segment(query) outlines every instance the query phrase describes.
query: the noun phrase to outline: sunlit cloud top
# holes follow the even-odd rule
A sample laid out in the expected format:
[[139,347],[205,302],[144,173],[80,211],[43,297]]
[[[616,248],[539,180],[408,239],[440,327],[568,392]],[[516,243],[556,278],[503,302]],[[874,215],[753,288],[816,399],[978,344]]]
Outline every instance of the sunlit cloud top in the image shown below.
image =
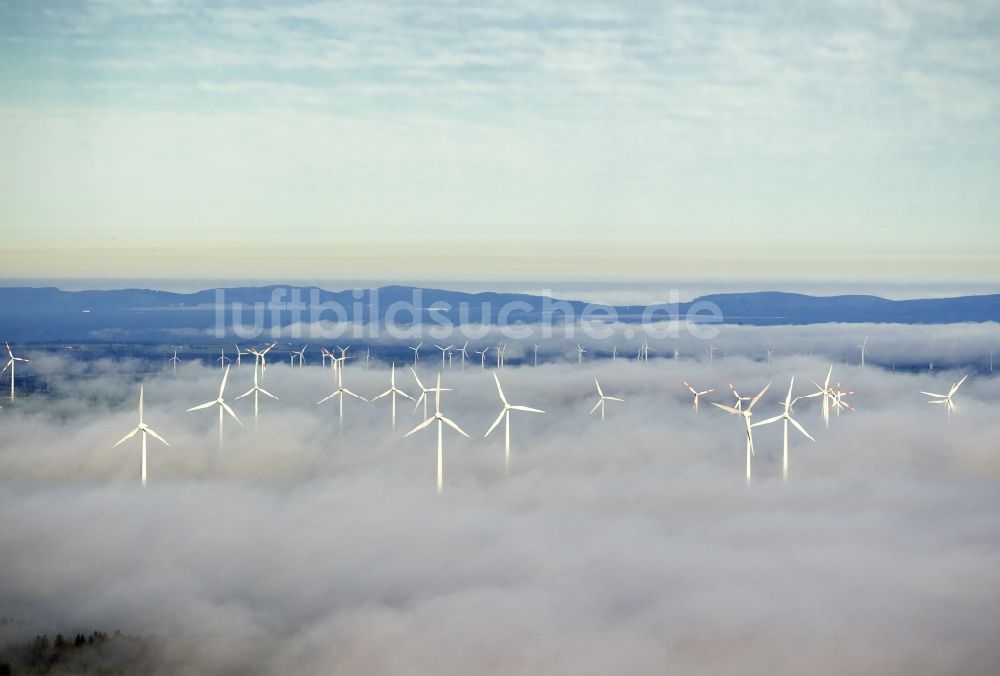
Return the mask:
[[0,221],[8,238],[0,262],[9,275],[317,276],[430,277],[646,277],[653,275],[997,278],[1000,246],[1000,8],[994,2],[869,1],[768,5],[722,2],[591,1],[365,2],[0,2]]

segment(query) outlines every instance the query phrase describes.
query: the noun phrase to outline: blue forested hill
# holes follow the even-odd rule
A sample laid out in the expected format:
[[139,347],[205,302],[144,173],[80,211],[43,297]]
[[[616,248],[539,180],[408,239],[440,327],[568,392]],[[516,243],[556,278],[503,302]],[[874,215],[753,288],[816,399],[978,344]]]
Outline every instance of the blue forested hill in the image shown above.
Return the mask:
[[[672,307],[590,305],[584,302],[510,293],[469,293],[404,286],[389,286],[373,289],[330,291],[312,287],[264,286],[180,293],[138,289],[90,291],[63,291],[56,288],[0,287],[0,335],[11,341],[146,340],[150,341],[211,340],[220,314],[230,326],[235,315],[244,325],[262,324],[261,329],[296,322],[390,321],[400,324],[447,322],[498,323],[561,321],[566,317],[588,316],[599,320],[613,317],[626,322],[640,321],[645,313],[658,321],[670,315],[683,317],[696,309],[703,320],[707,317],[706,308],[718,308],[722,322],[755,325],[807,324],[831,322],[920,324],[1000,321],[1000,295],[908,300],[890,300],[874,296],[850,295],[822,297],[780,292],[765,292],[709,295]],[[218,305],[219,296],[225,299],[225,307]]]

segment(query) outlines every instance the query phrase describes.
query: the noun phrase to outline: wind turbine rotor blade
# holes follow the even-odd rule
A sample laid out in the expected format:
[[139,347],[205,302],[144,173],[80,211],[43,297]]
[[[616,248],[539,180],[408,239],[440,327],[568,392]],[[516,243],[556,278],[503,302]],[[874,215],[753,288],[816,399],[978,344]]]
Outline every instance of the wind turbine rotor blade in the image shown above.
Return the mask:
[[435,421],[435,417],[430,417],[405,434],[404,438],[409,436],[413,434],[418,431],[427,427]]
[[259,389],[258,388],[252,387],[251,389],[244,393],[234,398],[237,400],[241,399],[253,393],[255,389]]
[[149,434],[155,439],[168,446],[170,445],[166,440],[150,428],[147,427],[145,431]]
[[136,435],[136,433],[140,431],[140,427],[136,427],[130,432],[113,445],[112,448],[114,448]]
[[505,406],[508,404],[501,387],[501,385],[498,377],[496,371],[493,371],[493,375],[498,391],[501,400]]
[[607,396],[603,398],[606,400],[621,402],[624,402],[625,400],[621,398],[611,396]]
[[600,407],[604,400],[603,397],[602,398],[598,400],[598,401],[592,409],[591,408],[590,414],[593,414]]
[[789,422],[805,436],[811,440],[815,442],[815,440],[804,428],[800,423],[793,418],[788,418]]
[[595,377],[595,384],[600,397],[604,398],[603,392],[601,388],[597,379]]
[[348,395],[361,400],[367,401],[367,399],[343,387],[342,391]]
[[319,401],[318,401],[316,405],[319,405],[330,399],[331,399],[336,396],[337,392],[335,392],[325,397]]
[[398,395],[410,400],[414,400],[414,398],[401,390],[397,389],[394,390]]
[[494,422],[485,434],[483,438],[488,437],[491,432],[497,427],[504,417],[508,410],[505,407],[500,413]]
[[511,405],[513,406],[508,407],[512,410],[527,412],[536,413],[544,413],[544,411],[539,409],[535,408],[524,406]]
[[393,392],[393,390],[391,389],[384,392],[373,397],[372,401],[374,401],[384,397],[387,396]]
[[197,410],[206,409],[216,404],[218,402],[214,400],[213,401],[207,402],[203,404],[192,407],[186,410],[189,412]]
[[773,423],[781,420],[785,417],[783,415],[779,415],[752,424],[751,427],[756,427],[765,425]]
[[279,398],[266,390],[262,388],[257,388],[259,392],[273,399],[278,400]]
[[743,413],[742,411],[733,407],[722,404],[715,402],[711,402],[712,405],[720,409],[730,413],[735,414],[742,415]]
[[469,439],[470,435],[463,430],[453,421],[446,417],[442,416],[439,419],[444,423],[448,425],[458,432]]
[[771,384],[770,383],[762,389],[750,402],[747,408],[748,411],[753,408],[753,407],[761,398],[766,392],[769,388]]
[[969,375],[964,375],[963,378],[953,385],[949,392],[949,396],[954,395],[967,378]]
[[239,424],[243,426],[242,422],[239,419],[231,407],[225,402],[221,402],[220,404],[225,411]]
[[947,398],[948,396],[949,395],[928,392],[926,391],[920,391],[920,393],[931,397]]
[[221,383],[219,393],[220,399],[223,395],[227,381],[229,372],[229,366],[226,366],[224,373],[224,376]]

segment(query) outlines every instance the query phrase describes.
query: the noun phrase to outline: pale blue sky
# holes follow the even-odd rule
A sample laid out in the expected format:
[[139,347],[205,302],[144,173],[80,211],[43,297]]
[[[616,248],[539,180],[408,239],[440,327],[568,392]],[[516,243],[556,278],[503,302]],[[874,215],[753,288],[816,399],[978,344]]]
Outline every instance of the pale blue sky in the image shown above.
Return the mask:
[[682,277],[999,279],[1000,269],[1000,2],[866,0],[825,2],[485,1],[194,2],[174,1],[0,2],[0,226],[6,235],[0,265],[9,276],[110,276],[446,278],[615,278]]

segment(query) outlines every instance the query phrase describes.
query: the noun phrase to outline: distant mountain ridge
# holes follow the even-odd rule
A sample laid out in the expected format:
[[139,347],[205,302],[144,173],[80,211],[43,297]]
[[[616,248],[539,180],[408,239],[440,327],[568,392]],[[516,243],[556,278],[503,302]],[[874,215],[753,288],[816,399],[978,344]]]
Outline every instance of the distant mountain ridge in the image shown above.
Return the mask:
[[[384,321],[392,308],[415,306],[416,312],[397,312],[393,317],[397,323],[428,320],[432,316],[455,323],[533,323],[552,317],[558,320],[567,312],[578,318],[587,310],[598,320],[611,315],[624,322],[640,322],[646,312],[656,321],[665,318],[666,306],[590,304],[582,301],[554,299],[538,295],[490,292],[472,293],[396,285],[369,289],[331,291],[315,287],[274,286],[222,288],[226,305],[225,318],[231,319],[233,302],[242,305],[241,321],[252,322],[252,307],[266,307],[263,328],[299,321],[308,322],[321,307],[340,308],[339,314],[327,308],[318,317],[326,321]],[[217,289],[181,293],[143,289],[65,291],[52,287],[0,287],[0,334],[13,341],[93,340],[176,340],[184,331],[208,338],[218,319]],[[866,295],[817,296],[771,291],[706,295],[670,308],[681,318],[697,308],[716,307],[721,311],[721,323],[757,325],[793,325],[823,323],[883,323],[928,324],[1000,321],[1000,294],[932,299],[892,300]]]

